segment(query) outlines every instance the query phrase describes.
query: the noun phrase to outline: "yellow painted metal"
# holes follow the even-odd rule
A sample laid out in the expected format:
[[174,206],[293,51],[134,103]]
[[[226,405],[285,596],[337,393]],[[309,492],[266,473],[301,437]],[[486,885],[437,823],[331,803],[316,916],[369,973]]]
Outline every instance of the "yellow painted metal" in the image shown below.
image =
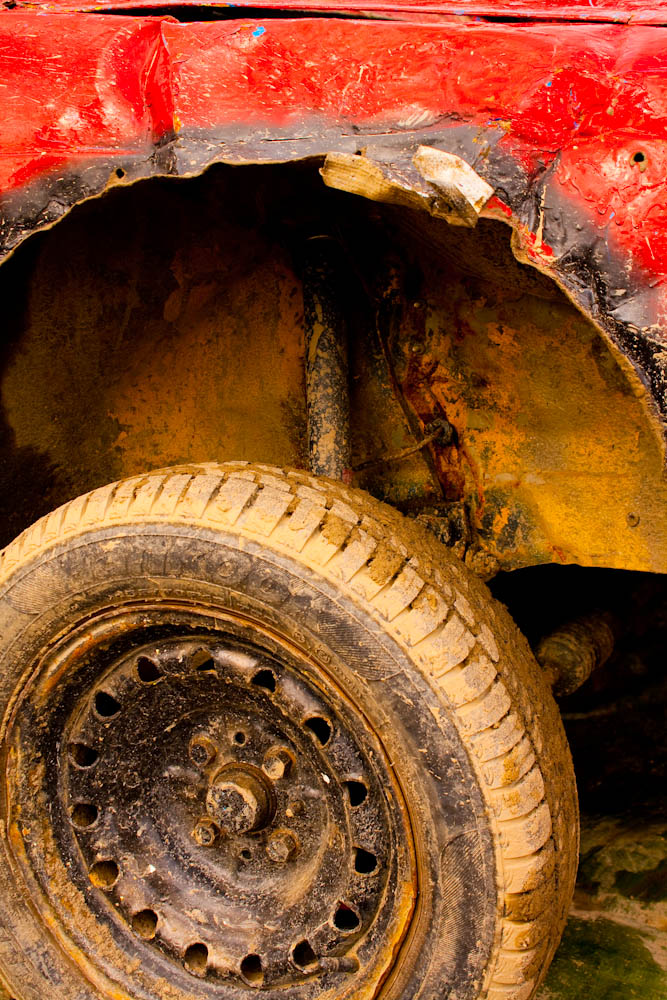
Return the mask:
[[419,263],[423,275],[419,302],[406,301],[399,334],[393,339],[404,391],[419,407],[430,397],[434,413],[443,410],[457,431],[459,445],[447,456],[452,481],[462,476],[461,490],[470,505],[474,524],[484,543],[508,569],[544,561],[667,572],[667,483],[660,426],[637,375],[556,287],[512,258],[504,228],[482,222],[475,232],[449,228],[401,214],[397,222],[407,254]]
[[[315,167],[219,169],[189,182],[147,182],[79,208],[51,231],[28,242],[0,271],[0,293],[7,304],[1,383],[0,529],[3,543],[44,512],[91,487],[148,469],[182,462],[236,459],[306,466],[303,305],[300,280],[288,245],[323,216],[335,217],[360,282],[349,293],[353,465],[379,460],[356,477],[356,483],[409,511],[453,501],[467,505],[475,539],[507,569],[545,561],[667,572],[667,486],[659,427],[636,375],[556,287],[512,258],[507,227],[487,221],[468,231],[405,209],[383,208],[323,187]],[[377,281],[385,256],[400,256],[408,273],[394,322],[378,334],[375,325]],[[453,447],[430,446],[392,464],[380,460],[410,447],[430,422],[444,414],[457,431]]]

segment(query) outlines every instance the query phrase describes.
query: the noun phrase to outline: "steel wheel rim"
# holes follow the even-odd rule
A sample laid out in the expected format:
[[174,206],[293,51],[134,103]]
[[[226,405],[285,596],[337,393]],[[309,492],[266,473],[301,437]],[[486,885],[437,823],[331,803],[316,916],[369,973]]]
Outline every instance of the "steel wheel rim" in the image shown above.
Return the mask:
[[[186,995],[196,977],[205,996],[234,996],[249,990],[294,989],[305,997],[332,987],[338,994],[372,995],[389,972],[410,924],[415,895],[414,853],[405,802],[380,740],[321,664],[292,643],[244,617],[181,604],[113,608],[72,629],[46,652],[25,686],[8,735],[18,763],[8,781],[14,864],[32,895],[47,897],[66,872],[87,909],[69,920],[56,898],[55,932],[62,945],[76,953],[87,976],[104,995],[110,981],[133,989],[126,970],[139,961],[153,983],[165,979]],[[91,920],[103,926],[127,961],[92,960]],[[48,830],[35,837],[36,799],[55,783],[58,791]],[[134,732],[137,736],[130,763],[119,752]],[[155,727],[147,735],[140,722],[152,719]],[[172,859],[166,870],[154,861]],[[294,884],[305,889],[295,899]]]

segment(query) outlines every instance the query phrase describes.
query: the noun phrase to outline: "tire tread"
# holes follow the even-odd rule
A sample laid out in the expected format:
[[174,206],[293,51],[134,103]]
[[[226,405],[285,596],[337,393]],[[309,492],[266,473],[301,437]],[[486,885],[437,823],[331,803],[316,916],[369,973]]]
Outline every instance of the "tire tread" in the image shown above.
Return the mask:
[[[97,490],[66,504],[26,530],[0,554],[0,586],[20,566],[85,529],[136,521],[187,520],[203,527],[236,528],[301,559],[346,586],[351,597],[361,600],[420,666],[448,704],[479,781],[496,811],[498,877],[505,902],[496,943],[481,996],[488,1000],[528,1000],[539,985],[564,926],[576,868],[576,805],[570,757],[553,707],[534,718],[534,702],[545,697],[544,685],[524,640],[506,672],[494,633],[517,638],[507,614],[492,602],[484,585],[469,581],[463,566],[424,532],[367,495],[295,470],[230,463],[194,465],[154,472]],[[480,611],[493,622],[494,630],[476,620]],[[447,564],[447,581],[438,566]]]

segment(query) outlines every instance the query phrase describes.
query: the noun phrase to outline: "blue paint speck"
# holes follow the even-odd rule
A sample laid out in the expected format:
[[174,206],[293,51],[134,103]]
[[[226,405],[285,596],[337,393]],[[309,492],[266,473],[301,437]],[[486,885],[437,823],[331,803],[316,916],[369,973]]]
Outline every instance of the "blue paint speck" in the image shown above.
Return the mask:
[[547,80],[546,85],[547,87],[551,87],[553,82],[552,80],[548,81]]
[[258,26],[252,33],[253,37],[261,37],[265,32],[266,28],[262,26]]

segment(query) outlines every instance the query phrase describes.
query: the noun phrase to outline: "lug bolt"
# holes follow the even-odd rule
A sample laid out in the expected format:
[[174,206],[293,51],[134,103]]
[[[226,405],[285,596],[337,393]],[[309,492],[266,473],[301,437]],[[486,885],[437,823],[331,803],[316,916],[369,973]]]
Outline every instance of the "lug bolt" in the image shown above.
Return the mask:
[[217,754],[217,748],[210,738],[204,735],[194,736],[190,743],[189,751],[191,760],[199,767],[204,767],[211,763],[215,758]]
[[267,856],[273,861],[277,863],[285,863],[295,857],[299,849],[299,841],[292,831],[283,829],[274,831],[269,838],[266,848]]
[[193,836],[195,840],[200,846],[205,847],[212,846],[217,838],[220,831],[217,825],[208,817],[203,817],[197,823],[193,832]]
[[250,765],[230,764],[222,768],[214,776],[207,792],[206,807],[208,813],[225,832],[236,834],[248,833],[267,827],[272,820],[275,809],[275,802],[270,783],[262,772]]
[[263,770],[268,777],[273,780],[279,780],[287,776],[290,772],[294,763],[294,756],[286,747],[274,747],[267,752],[264,759]]

